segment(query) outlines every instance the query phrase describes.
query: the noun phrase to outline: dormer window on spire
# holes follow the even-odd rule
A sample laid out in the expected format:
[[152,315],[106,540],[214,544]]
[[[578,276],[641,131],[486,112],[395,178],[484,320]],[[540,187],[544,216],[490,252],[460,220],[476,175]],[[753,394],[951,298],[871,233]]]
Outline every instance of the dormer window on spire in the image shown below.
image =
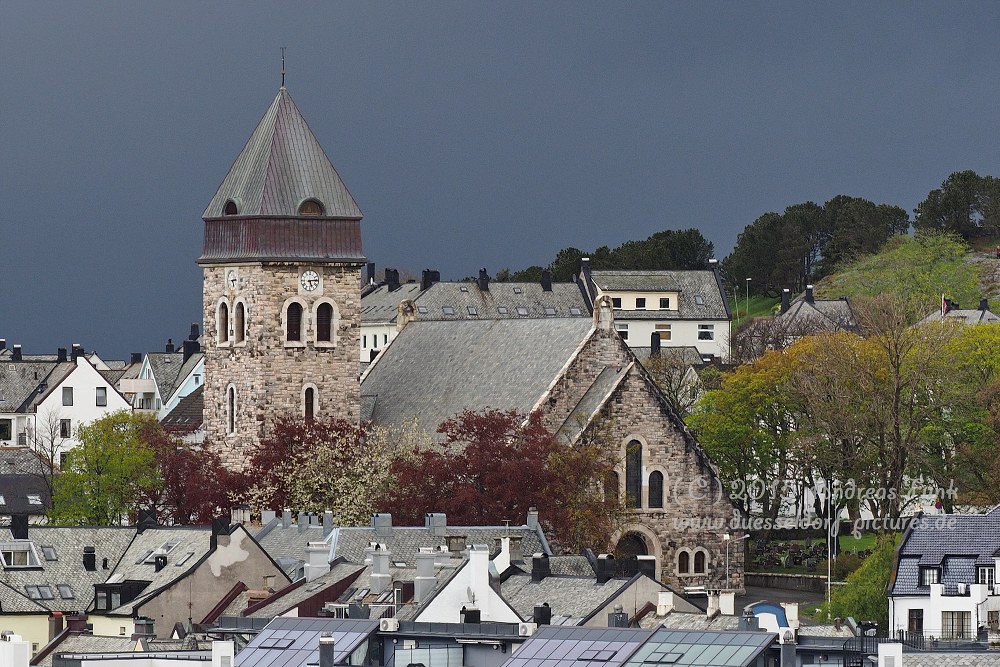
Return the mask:
[[232,216],[238,214],[238,208],[235,202],[231,199],[225,203],[223,213],[227,216]]
[[313,198],[304,200],[299,206],[298,211],[299,216],[320,216],[324,215],[324,208],[320,201]]

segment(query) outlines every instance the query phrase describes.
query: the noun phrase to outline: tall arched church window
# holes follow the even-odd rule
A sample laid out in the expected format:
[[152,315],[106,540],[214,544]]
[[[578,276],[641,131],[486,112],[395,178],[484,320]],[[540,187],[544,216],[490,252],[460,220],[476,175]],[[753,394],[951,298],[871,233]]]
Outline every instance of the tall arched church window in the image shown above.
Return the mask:
[[654,471],[649,475],[648,490],[648,506],[651,508],[663,508],[663,492],[664,478],[662,473],[658,471]]
[[217,334],[217,340],[220,344],[229,342],[229,329],[230,325],[229,320],[229,308],[227,303],[223,302],[219,304],[218,312],[217,325],[218,329]]
[[685,550],[683,550],[678,553],[677,560],[677,568],[679,574],[688,574],[690,571],[690,554]]
[[235,387],[230,386],[227,392],[227,434],[233,434],[236,430],[236,392]]
[[316,332],[317,340],[323,342],[332,342],[332,334],[333,318],[334,314],[332,305],[328,303],[321,303],[317,309],[316,320]]
[[614,471],[609,471],[604,481],[604,493],[606,501],[617,501],[620,493],[620,479],[618,473]]
[[245,341],[246,331],[246,311],[244,303],[240,302],[235,305],[234,328],[235,343],[240,343]]
[[633,440],[628,443],[626,450],[626,475],[625,479],[626,503],[628,507],[637,508],[641,506],[641,500],[642,478],[641,474],[642,458],[642,444],[637,440]]
[[303,308],[298,302],[293,302],[288,305],[286,321],[286,341],[302,341],[302,322]]
[[694,557],[694,574],[702,574],[706,573],[706,555],[704,551],[700,550],[695,552]]

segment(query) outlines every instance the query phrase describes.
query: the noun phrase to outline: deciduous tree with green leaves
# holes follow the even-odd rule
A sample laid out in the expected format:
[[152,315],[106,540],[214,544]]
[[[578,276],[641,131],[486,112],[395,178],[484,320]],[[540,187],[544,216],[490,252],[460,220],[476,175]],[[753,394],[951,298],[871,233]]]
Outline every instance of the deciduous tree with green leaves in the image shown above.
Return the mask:
[[154,449],[148,444],[151,434],[160,428],[154,417],[143,414],[119,411],[79,427],[77,434],[79,445],[69,451],[61,474],[56,477],[54,509],[50,518],[52,523],[64,525],[120,525],[134,520],[142,499],[161,487]]

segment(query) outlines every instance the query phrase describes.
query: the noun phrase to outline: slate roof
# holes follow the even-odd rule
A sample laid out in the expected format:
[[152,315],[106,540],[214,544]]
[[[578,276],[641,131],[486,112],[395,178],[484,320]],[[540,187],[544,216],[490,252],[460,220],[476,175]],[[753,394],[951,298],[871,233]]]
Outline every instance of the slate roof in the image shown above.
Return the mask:
[[180,400],[178,404],[160,421],[167,432],[177,434],[186,434],[194,431],[201,427],[203,422],[204,392],[204,385],[202,384],[190,394]]
[[951,321],[956,321],[966,324],[996,323],[1000,322],[1000,317],[990,310],[968,309],[952,309],[942,316],[941,310],[937,310],[931,313],[921,320],[920,324],[944,320]]
[[908,667],[1000,667],[1000,655],[993,652],[949,653],[934,651],[929,653],[907,652],[904,657],[903,666]]
[[[686,366],[693,366],[698,367],[704,365],[704,361],[696,346],[683,346],[673,347],[661,346],[661,356],[666,357],[676,358],[679,364]],[[632,352],[641,363],[644,363],[650,358],[651,348],[647,347],[631,347]]]
[[35,451],[28,447],[2,447],[0,451],[0,474],[24,474],[41,475],[45,473],[47,465]]
[[[25,591],[25,586],[48,585],[53,593],[53,599],[37,601],[50,610],[63,612],[84,611],[94,598],[94,585],[105,581],[135,534],[135,529],[130,527],[64,527],[31,525],[27,536],[34,546],[41,569],[4,569],[0,575],[2,581],[19,591]],[[83,565],[83,549],[87,546],[95,547],[97,570],[88,572]],[[73,598],[62,598],[58,585],[69,585]],[[46,560],[43,547],[52,546],[57,560]],[[0,532],[0,540],[11,540],[9,529],[5,529]],[[103,560],[108,559],[109,569],[103,569]]]
[[501,594],[521,617],[527,619],[532,617],[535,605],[546,603],[552,608],[552,625],[577,625],[612,598],[631,584],[632,580],[612,579],[599,585],[594,576],[583,577],[550,575],[537,582],[527,573],[510,576],[500,586]]
[[390,291],[388,285],[380,285],[363,295],[361,301],[361,323],[394,323],[398,314],[398,307],[401,301],[415,299],[420,293],[420,282],[407,282],[400,285],[398,289]]
[[[638,648],[653,636],[649,630],[629,628],[598,628],[555,626],[541,626],[501,667],[579,667],[583,665],[599,664],[605,667],[621,667]],[[600,662],[580,658],[586,651],[600,652]]]
[[[711,271],[641,271],[619,270],[594,270],[589,273],[595,285],[603,292],[679,292],[678,310],[615,310],[615,319],[700,320],[729,320],[729,308],[715,273]],[[699,295],[702,301],[700,305],[696,299]]]
[[[49,489],[43,477],[33,474],[17,474],[13,475],[0,475],[0,515],[19,514],[39,515],[46,513],[46,509],[51,506],[51,499]],[[37,497],[39,502],[32,502],[28,496]]]
[[10,586],[4,582],[0,580],[0,614],[30,614],[34,613],[48,615],[50,610],[31,600],[26,594],[23,589],[18,590]]
[[607,400],[632,369],[633,363],[626,366],[609,366],[603,369],[557,431],[557,436],[569,444],[575,443]]
[[[365,569],[363,565],[342,562],[333,566],[331,571],[317,578],[311,582],[305,582],[300,585],[290,584],[287,592],[277,591],[271,601],[247,615],[251,617],[262,618],[269,618],[282,615],[302,602],[320,593],[322,589],[331,587]],[[232,615],[240,615],[240,611],[236,611]],[[229,608],[224,614],[230,614]],[[247,604],[244,600],[244,611]]]
[[651,614],[640,621],[641,627],[661,627],[673,630],[726,631],[739,629],[740,617],[717,614],[712,616],[702,613],[679,612],[674,609],[661,618]]
[[[925,516],[914,524],[908,533],[899,553],[899,561],[891,594],[895,596],[930,596],[929,586],[919,586],[919,571],[921,566],[941,567],[940,582],[945,585],[946,591],[960,583],[976,584],[976,565],[994,565],[994,556],[1000,555],[1000,505],[985,515],[941,515]],[[945,527],[940,523],[946,519],[952,527]]]
[[434,432],[438,424],[464,410],[511,409],[527,414],[590,332],[592,326],[590,317],[513,320],[413,322],[407,325],[368,369],[362,379],[362,395],[372,397],[372,412],[361,416],[382,425],[401,424],[418,415],[427,431]]
[[98,636],[86,634],[67,633],[59,643],[50,652],[37,662],[31,664],[46,667],[51,667],[54,656],[66,653],[109,653],[132,652],[138,642],[129,636]]
[[415,299],[416,310],[415,314],[417,321],[434,320],[507,319],[568,317],[590,319],[591,314],[578,285],[574,283],[553,283],[551,292],[544,290],[540,283],[503,283],[491,282],[487,291],[481,291],[477,282],[437,282]]
[[823,299],[814,299],[810,302],[802,294],[790,303],[789,310],[776,316],[781,323],[795,333],[797,328],[806,331],[829,330],[850,330],[856,328],[857,322],[849,300],[845,298],[831,300]]
[[254,667],[260,665],[269,665],[285,667],[302,667],[319,664],[319,637],[328,632],[334,638],[335,654],[334,664],[346,664],[347,659],[356,648],[378,629],[379,621],[366,619],[332,619],[276,618],[254,637],[244,649],[236,655],[235,667]]
[[184,363],[182,350],[177,352],[152,352],[147,354],[148,363],[160,397],[161,401],[166,402],[173,392],[181,378],[179,376]]
[[39,395],[40,385],[49,383],[49,376],[58,364],[54,362],[44,361],[22,361],[16,362],[9,359],[0,364],[0,412],[6,413],[25,412],[35,397]]

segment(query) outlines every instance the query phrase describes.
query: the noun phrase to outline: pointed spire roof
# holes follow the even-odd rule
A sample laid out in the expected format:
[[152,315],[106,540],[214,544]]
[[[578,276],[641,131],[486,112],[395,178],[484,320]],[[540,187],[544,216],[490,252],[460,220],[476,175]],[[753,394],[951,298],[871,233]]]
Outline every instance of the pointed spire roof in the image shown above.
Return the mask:
[[298,217],[300,204],[307,199],[317,199],[324,209],[323,217],[359,220],[362,216],[360,209],[284,87],[277,94],[202,216],[206,219],[223,217],[227,201],[232,200],[236,205],[236,216]]

